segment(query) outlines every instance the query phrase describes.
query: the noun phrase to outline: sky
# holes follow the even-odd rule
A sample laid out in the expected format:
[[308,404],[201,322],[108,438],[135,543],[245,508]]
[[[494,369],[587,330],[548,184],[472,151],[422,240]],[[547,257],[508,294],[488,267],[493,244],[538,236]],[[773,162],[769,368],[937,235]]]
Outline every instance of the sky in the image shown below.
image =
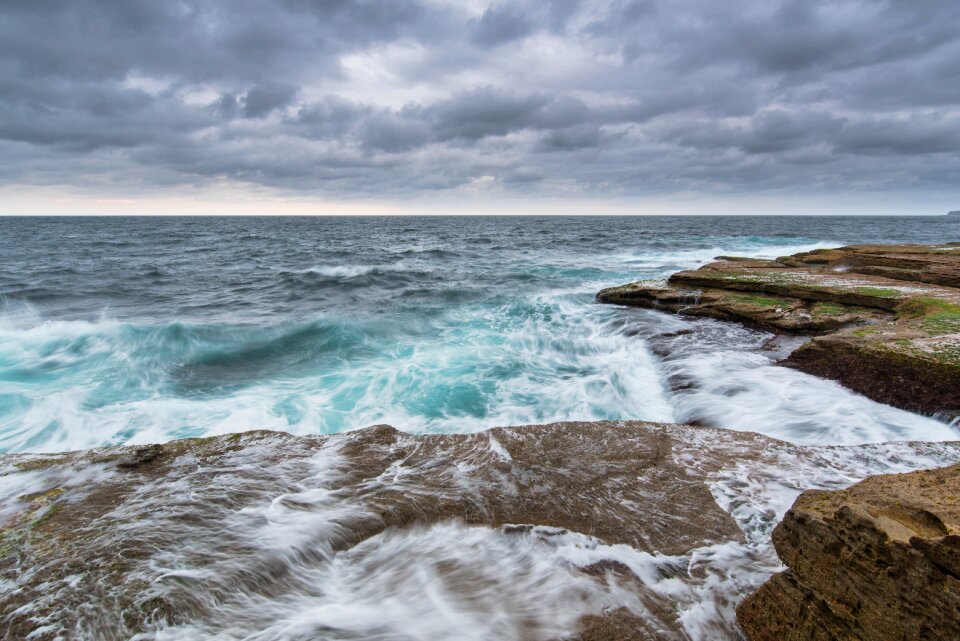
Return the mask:
[[960,207],[960,3],[956,0],[656,0],[497,2],[473,0],[5,0],[0,6],[0,214],[258,213],[263,214],[517,213],[750,214],[941,214]]

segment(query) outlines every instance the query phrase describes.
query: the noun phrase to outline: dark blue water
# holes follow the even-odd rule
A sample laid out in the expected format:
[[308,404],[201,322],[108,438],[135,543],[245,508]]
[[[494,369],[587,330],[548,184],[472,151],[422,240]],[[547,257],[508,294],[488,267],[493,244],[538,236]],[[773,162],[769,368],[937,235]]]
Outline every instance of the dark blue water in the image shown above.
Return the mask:
[[[721,411],[704,396],[690,409],[690,398],[672,393],[662,363],[648,351],[644,336],[682,321],[647,312],[593,304],[598,288],[696,266],[721,253],[772,256],[851,242],[938,242],[960,239],[960,225],[943,217],[858,217],[260,218],[0,218],[0,451],[50,451],[129,441],[140,442],[262,428],[325,434],[385,421],[415,431],[465,431],[496,425],[579,419],[699,420],[731,428],[740,414],[746,428],[761,422],[786,422],[806,409],[790,406],[790,399],[750,400]],[[731,328],[722,362],[748,351],[757,334]],[[927,420],[897,412],[875,419],[914,435]],[[837,389],[849,412],[864,400]],[[805,385],[790,379],[788,389]]]

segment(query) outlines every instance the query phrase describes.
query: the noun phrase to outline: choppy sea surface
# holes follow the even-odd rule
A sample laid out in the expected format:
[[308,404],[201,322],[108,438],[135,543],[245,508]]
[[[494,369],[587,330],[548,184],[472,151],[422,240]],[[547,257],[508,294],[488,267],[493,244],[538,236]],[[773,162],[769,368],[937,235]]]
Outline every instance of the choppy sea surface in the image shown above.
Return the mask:
[[[391,529],[338,552],[330,544],[358,506],[338,500],[333,489],[346,473],[334,449],[322,451],[300,472],[283,461],[262,470],[255,450],[229,454],[214,471],[184,457],[182,474],[145,483],[113,515],[130,525],[105,529],[96,541],[106,547],[132,539],[161,542],[125,579],[151,585],[140,601],[156,596],[208,605],[208,614],[161,621],[131,637],[115,600],[88,598],[105,588],[84,573],[40,584],[45,592],[15,613],[35,619],[37,633],[87,639],[301,641],[305,639],[403,641],[567,638],[581,615],[621,608],[680,632],[663,637],[702,641],[739,638],[734,606],[780,567],[769,538],[771,530],[803,488],[842,488],[869,475],[945,465],[960,459],[958,432],[946,423],[876,403],[827,381],[775,365],[779,352],[765,348],[772,335],[728,323],[594,303],[599,288],[695,267],[723,253],[767,257],[857,242],[941,242],[960,239],[960,224],[939,217],[453,218],[264,218],[0,218],[0,452],[51,452],[122,443],[145,443],[263,428],[302,434],[334,433],[384,422],[411,433],[460,433],[488,427],[569,420],[626,419],[685,422],[763,433],[791,442],[768,445],[760,458],[738,458],[735,445],[692,441],[674,455],[679,465],[697,469],[699,448],[730,449],[728,464],[707,479],[712,495],[743,529],[743,542],[714,543],[674,557],[610,545],[582,533],[533,530],[519,535],[451,520],[421,528]],[[39,490],[82,492],[108,472],[96,466],[71,472],[20,471],[7,460],[0,472],[0,516],[16,512]],[[0,599],[15,595],[46,569],[18,566],[0,579]],[[582,568],[605,560],[629,569],[631,579],[583,579]],[[403,474],[393,473],[368,481],[403,491]]]
[[[125,218],[0,218],[0,452],[51,452],[111,444],[153,442],[261,428],[304,434],[341,432],[385,421],[409,432],[465,432],[493,426],[569,420],[628,419],[687,422],[760,432],[798,443],[836,444],[957,438],[958,433],[940,422],[871,402],[833,383],[775,366],[760,348],[769,335],[725,323],[683,320],[660,313],[595,304],[599,288],[698,266],[722,253],[769,257],[855,242],[937,242],[960,238],[960,225],[943,217],[681,217],[165,218]],[[656,357],[647,339],[683,327],[698,327],[696,337],[674,341],[668,358]]]

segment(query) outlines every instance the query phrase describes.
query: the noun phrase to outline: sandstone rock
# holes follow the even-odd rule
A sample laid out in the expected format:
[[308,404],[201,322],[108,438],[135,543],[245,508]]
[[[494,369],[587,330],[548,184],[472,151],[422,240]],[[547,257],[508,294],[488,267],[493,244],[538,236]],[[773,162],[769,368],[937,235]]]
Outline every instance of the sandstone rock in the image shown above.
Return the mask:
[[953,411],[960,407],[960,305],[941,298],[916,297],[900,304],[896,322],[842,331],[813,339],[796,350],[783,363],[812,374],[838,380],[848,387],[876,400],[910,410],[932,414]]
[[666,281],[644,281],[602,290],[597,297],[600,302],[645,307],[689,315],[736,321],[768,330],[818,336],[795,351],[783,364],[817,375],[832,378],[873,399],[908,409],[932,414],[960,410],[960,288],[960,244],[950,243],[942,245],[859,245],[803,253],[771,261],[725,257],[695,270],[677,272]]
[[840,639],[854,641],[946,641],[960,638],[960,472],[960,465],[942,469],[873,477],[842,491],[809,491],[802,494],[774,531],[773,542],[788,570],[773,577],[738,607],[738,621],[750,641],[787,641]]
[[[333,436],[302,437],[262,431],[144,446],[108,448],[54,456],[6,455],[0,462],[0,560],[0,637],[44,641],[64,637],[64,631],[95,630],[98,639],[124,639],[171,625],[213,617],[224,602],[235,598],[268,599],[303,580],[295,573],[318,573],[340,555],[352,556],[378,537],[424,532],[427,528],[453,522],[463,528],[485,527],[519,539],[520,548],[574,532],[605,544],[674,556],[705,545],[744,541],[735,519],[719,507],[706,482],[706,472],[719,467],[760,455],[774,440],[752,434],[638,422],[600,422],[495,429],[475,434],[411,436],[385,425]],[[621,609],[589,614],[580,624],[581,639],[678,639],[679,623],[669,601],[646,603],[646,609],[662,619],[644,619]],[[602,590],[611,575],[630,574],[625,566],[593,563],[569,570]],[[724,447],[698,449],[696,465],[679,465],[674,449],[689,458],[690,443],[705,439],[722,442]],[[258,537],[293,537],[289,549],[259,546]],[[38,491],[5,497],[4,487],[14,487],[19,476]],[[470,576],[448,562],[437,570]],[[462,597],[469,600],[480,585],[466,584]],[[275,511],[297,525],[270,522]]]
[[796,255],[790,258],[805,264],[820,264],[832,269],[844,269],[854,273],[878,275],[893,279],[922,282],[953,287],[960,287],[960,243],[948,243],[941,245],[855,245],[834,250],[821,250]]
[[840,381],[843,385],[872,399],[912,411],[931,414],[945,414],[960,406],[960,341],[951,336],[928,336],[905,331],[894,326],[873,332],[846,332],[817,338],[804,344],[788,356],[782,363],[811,374]]

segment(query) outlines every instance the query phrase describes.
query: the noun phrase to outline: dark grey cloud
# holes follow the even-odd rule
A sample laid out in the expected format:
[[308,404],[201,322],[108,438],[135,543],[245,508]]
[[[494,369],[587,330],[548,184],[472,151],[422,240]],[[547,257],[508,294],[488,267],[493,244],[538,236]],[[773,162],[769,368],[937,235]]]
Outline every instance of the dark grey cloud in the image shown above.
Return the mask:
[[555,129],[541,136],[539,150],[560,152],[594,148],[601,144],[603,137],[597,125],[586,125],[584,126],[575,126],[563,129]]
[[195,186],[224,179],[329,196],[404,196],[423,191],[493,188],[522,194],[550,193],[559,183],[571,193],[630,196],[654,193],[784,190],[831,192],[865,189],[953,188],[960,171],[960,4],[953,0],[737,0],[721,3],[698,0],[515,1],[476,6],[438,0],[98,0],[11,0],[0,6],[0,183],[34,185],[57,184],[131,191]]
[[960,146],[960,116],[948,116],[938,114],[921,117],[864,119],[838,132],[837,147],[847,153],[902,156],[933,156],[937,154],[956,153]]
[[292,104],[298,92],[298,87],[285,84],[269,83],[267,84],[258,84],[247,91],[242,100],[244,116],[250,118],[264,117],[277,110],[288,106]]
[[535,28],[534,22],[526,16],[521,6],[511,4],[488,7],[481,17],[475,23],[473,34],[473,40],[477,43],[483,45],[497,45],[516,40],[530,34]]
[[437,134],[441,139],[475,141],[492,136],[502,136],[531,125],[536,122],[537,114],[542,112],[549,104],[550,98],[540,94],[513,95],[488,88],[476,89],[439,102],[423,110],[425,117],[434,123]]

